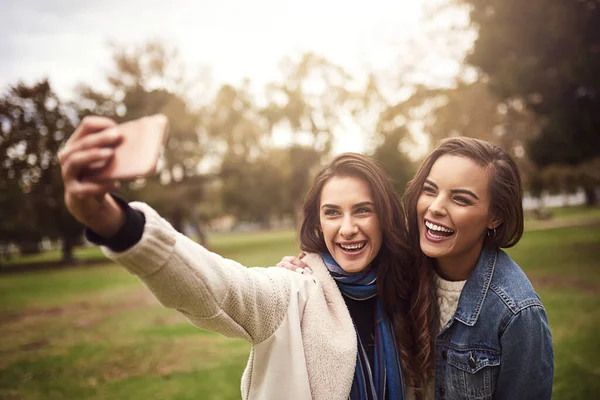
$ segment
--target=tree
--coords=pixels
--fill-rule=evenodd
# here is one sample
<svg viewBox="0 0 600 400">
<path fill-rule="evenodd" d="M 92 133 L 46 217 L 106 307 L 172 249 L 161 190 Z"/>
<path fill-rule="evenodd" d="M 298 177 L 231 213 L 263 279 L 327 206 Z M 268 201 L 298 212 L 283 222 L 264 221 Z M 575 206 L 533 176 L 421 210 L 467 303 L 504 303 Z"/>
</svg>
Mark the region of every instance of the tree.
<svg viewBox="0 0 600 400">
<path fill-rule="evenodd" d="M 400 146 L 402 141 L 407 137 L 409 133 L 406 127 L 402 126 L 384 135 L 384 141 L 372 152 L 372 157 L 382 165 L 388 176 L 392 180 L 395 191 L 399 196 L 403 195 L 408 182 L 414 175 L 415 171 L 414 167 L 406 154 L 402 151 Z"/>
<path fill-rule="evenodd" d="M 78 91 L 80 96 L 78 103 L 83 109 L 82 116 L 86 114 L 99 114 L 111 117 L 119 122 L 157 113 L 164 113 L 169 118 L 169 133 L 159 174 L 145 182 L 136 182 L 126 190 L 130 197 L 149 202 L 163 215 L 168 219 L 177 230 L 183 231 L 184 221 L 194 218 L 193 211 L 195 203 L 201 200 L 203 191 L 202 186 L 209 177 L 201 177 L 197 167 L 206 154 L 208 143 L 207 137 L 201 126 L 202 116 L 201 110 L 191 108 L 186 97 L 187 92 L 194 84 L 185 81 L 185 73 L 176 50 L 158 42 L 149 42 L 143 45 L 130 48 L 114 46 L 113 51 L 114 70 L 106 76 L 110 89 L 105 93 L 96 90 L 89 86 L 80 85 Z"/>
<path fill-rule="evenodd" d="M 19 84 L 9 88 L 7 94 L 0 99 L 0 121 L 2 125 L 0 148 L 1 166 L 0 173 L 0 191 L 4 193 L 0 197 L 3 213 L 0 241 L 14 241 L 25 247 L 36 246 L 43 236 L 62 241 L 63 261 L 68 262 L 73 260 L 72 249 L 80 241 L 83 228 L 68 212 L 64 204 L 64 190 L 56 155 L 59 149 L 74 129 L 70 116 L 76 115 L 76 111 L 65 106 L 53 91 L 48 80 L 30 86 Z"/>
<path fill-rule="evenodd" d="M 289 197 L 295 213 L 298 228 L 302 218 L 301 208 L 303 199 L 308 187 L 312 171 L 331 150 L 333 130 L 340 122 L 341 108 L 351 97 L 347 87 L 351 78 L 342 68 L 319 56 L 312 53 L 305 53 L 297 63 L 286 59 L 282 64 L 283 79 L 279 82 L 274 82 L 269 85 L 266 92 L 268 103 L 262 111 L 268 122 L 269 132 L 281 126 L 292 131 L 292 142 L 288 151 L 290 155 L 291 179 L 289 183 Z"/>
<path fill-rule="evenodd" d="M 542 126 L 540 135 L 529 143 L 529 153 L 533 161 L 540 167 L 556 164 L 576 165 L 592 159 L 600 154 L 600 74 L 600 0 L 574 0 L 570 1 L 532 0 L 526 2 L 515 0 L 462 0 L 471 7 L 471 22 L 478 27 L 478 36 L 472 52 L 467 58 L 467 62 L 477 67 L 488 77 L 490 86 L 496 95 L 503 99 L 517 98 L 536 115 Z M 596 203 L 594 187 L 585 186 L 588 204 Z"/>
<path fill-rule="evenodd" d="M 519 166 L 525 184 L 528 188 L 532 177 L 537 172 L 528 157 L 527 144 L 539 131 L 539 125 L 531 112 L 525 109 L 521 101 L 515 100 L 502 101 L 493 94 L 485 80 L 481 80 L 469 83 L 459 80 L 450 88 L 431 89 L 423 86 L 417 88 L 412 96 L 388 109 L 382 116 L 382 125 L 387 121 L 392 121 L 399 118 L 404 121 L 419 119 L 422 124 L 422 129 L 429 137 L 431 144 L 435 144 L 445 137 L 464 136 L 478 138 L 495 144 L 511 154 Z"/>
<path fill-rule="evenodd" d="M 234 154 L 229 154 L 223 159 L 221 174 L 224 184 L 221 192 L 223 207 L 229 213 L 235 215 L 241 220 L 259 223 L 264 228 L 270 228 L 272 219 L 277 216 L 281 218 L 290 213 L 288 206 L 289 202 L 285 189 L 290 177 L 285 172 L 289 169 L 284 166 L 288 159 L 281 158 L 281 151 L 266 152 L 251 160 Z"/>
</svg>

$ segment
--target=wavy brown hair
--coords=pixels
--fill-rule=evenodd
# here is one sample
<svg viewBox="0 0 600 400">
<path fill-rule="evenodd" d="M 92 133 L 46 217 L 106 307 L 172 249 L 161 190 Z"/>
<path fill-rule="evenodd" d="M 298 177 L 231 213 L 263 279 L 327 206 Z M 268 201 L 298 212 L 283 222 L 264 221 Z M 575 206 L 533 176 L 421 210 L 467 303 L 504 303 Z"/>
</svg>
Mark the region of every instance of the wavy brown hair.
<svg viewBox="0 0 600 400">
<path fill-rule="evenodd" d="M 493 235 L 486 235 L 485 244 L 491 244 L 505 248 L 513 246 L 520 240 L 523 232 L 523 212 L 522 201 L 523 195 L 518 167 L 512 158 L 502 149 L 486 141 L 465 137 L 443 139 L 438 145 L 427 157 L 419 168 L 414 178 L 408 183 L 403 199 L 404 206 L 408 216 L 408 228 L 410 239 L 410 245 L 415 249 L 420 249 L 420 243 L 417 211 L 417 203 L 423 189 L 423 185 L 434 163 L 443 155 L 452 155 L 466 158 L 471 160 L 488 171 L 489 175 L 490 211 L 501 222 Z M 434 260 L 426 256 L 420 250 L 417 255 L 417 268 L 432 274 L 434 267 Z M 431 343 L 432 349 L 439 329 L 439 322 L 436 316 L 431 327 Z M 428 365 L 434 366 L 434 353 L 429 353 L 430 360 Z M 431 277 L 429 282 L 424 281 L 420 283 L 422 288 L 431 283 Z M 419 293 L 424 290 L 420 288 Z"/>
<path fill-rule="evenodd" d="M 430 305 L 433 302 L 430 289 L 423 293 L 416 293 L 415 288 L 428 287 L 431 278 L 428 270 L 422 270 L 415 262 L 415 256 L 409 246 L 406 225 L 406 219 L 398 197 L 391 182 L 381 167 L 368 157 L 355 153 L 345 153 L 338 156 L 316 176 L 314 182 L 305 199 L 303 208 L 304 218 L 300 233 L 300 246 L 302 250 L 315 253 L 328 251 L 325 242 L 319 231 L 320 222 L 319 217 L 320 198 L 323 187 L 332 177 L 352 177 L 360 179 L 369 185 L 374 201 L 374 206 L 382 231 L 382 246 L 374 261 L 377 268 L 377 282 L 378 294 L 389 317 L 394 330 L 401 361 L 408 382 L 411 386 L 419 388 L 423 386 L 432 369 L 430 362 L 432 351 L 430 333 L 431 319 L 435 318 Z"/>
</svg>

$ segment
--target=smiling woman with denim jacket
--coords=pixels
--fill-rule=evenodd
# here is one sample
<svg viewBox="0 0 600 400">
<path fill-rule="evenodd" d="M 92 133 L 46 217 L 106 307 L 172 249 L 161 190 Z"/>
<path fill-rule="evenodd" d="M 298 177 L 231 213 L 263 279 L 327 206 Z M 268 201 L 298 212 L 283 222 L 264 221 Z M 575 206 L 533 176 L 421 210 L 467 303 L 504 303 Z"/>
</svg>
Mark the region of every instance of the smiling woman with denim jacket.
<svg viewBox="0 0 600 400">
<path fill-rule="evenodd" d="M 551 336 L 545 311 L 529 280 L 517 264 L 501 248 L 513 247 L 523 234 L 522 190 L 520 177 L 516 164 L 503 150 L 487 142 L 470 138 L 452 138 L 445 140 L 428 156 L 407 188 L 404 201 L 408 215 L 413 247 L 421 249 L 421 267 L 429 268 L 434 276 L 439 322 L 431 329 L 439 333 L 435 343 L 435 379 L 429 387 L 429 396 L 438 399 L 551 399 L 553 372 L 553 352 Z"/>
</svg>

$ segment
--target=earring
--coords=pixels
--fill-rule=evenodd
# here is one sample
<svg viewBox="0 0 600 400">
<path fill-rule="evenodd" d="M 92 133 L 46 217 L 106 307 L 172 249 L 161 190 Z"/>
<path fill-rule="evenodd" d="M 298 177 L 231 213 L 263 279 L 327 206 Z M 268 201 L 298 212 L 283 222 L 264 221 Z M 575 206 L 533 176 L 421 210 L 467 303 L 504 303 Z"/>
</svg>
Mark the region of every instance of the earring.
<svg viewBox="0 0 600 400">
<path fill-rule="evenodd" d="M 496 228 L 492 228 L 494 229 L 488 229 L 487 234 L 488 238 L 491 240 L 495 240 L 497 235 Z M 491 233 L 493 230 L 493 236 Z"/>
</svg>

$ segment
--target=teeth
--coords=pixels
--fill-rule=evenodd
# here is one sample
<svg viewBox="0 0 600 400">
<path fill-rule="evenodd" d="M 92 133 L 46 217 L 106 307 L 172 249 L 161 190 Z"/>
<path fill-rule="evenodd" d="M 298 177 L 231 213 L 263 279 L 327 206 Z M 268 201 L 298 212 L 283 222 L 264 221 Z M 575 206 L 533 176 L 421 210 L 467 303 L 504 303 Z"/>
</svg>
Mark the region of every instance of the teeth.
<svg viewBox="0 0 600 400">
<path fill-rule="evenodd" d="M 449 233 L 453 233 L 454 231 L 444 227 L 433 224 L 431 222 L 427 221 L 425 221 L 425 226 L 431 230 Z"/>
<path fill-rule="evenodd" d="M 340 248 L 341 247 L 345 250 L 357 250 L 362 248 L 365 244 L 364 242 L 359 244 L 345 245 L 340 244 Z"/>
</svg>

